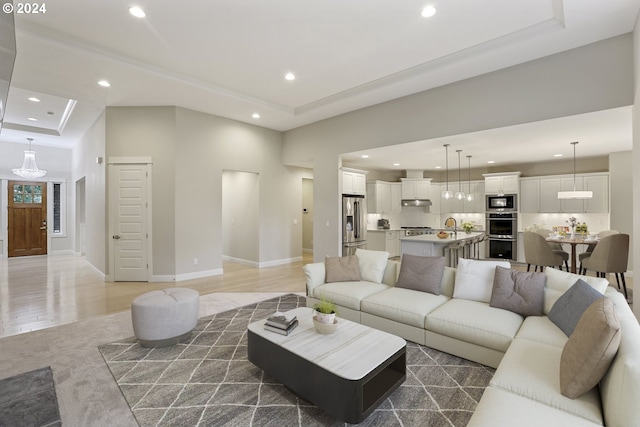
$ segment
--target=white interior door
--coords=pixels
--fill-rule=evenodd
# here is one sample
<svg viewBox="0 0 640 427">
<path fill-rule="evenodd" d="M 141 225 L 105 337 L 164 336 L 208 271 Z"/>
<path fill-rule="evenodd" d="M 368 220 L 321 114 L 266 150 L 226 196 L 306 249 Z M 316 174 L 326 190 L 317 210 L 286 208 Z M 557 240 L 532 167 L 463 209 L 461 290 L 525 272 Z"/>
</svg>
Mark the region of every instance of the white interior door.
<svg viewBox="0 0 640 427">
<path fill-rule="evenodd" d="M 148 281 L 148 217 L 147 212 L 148 206 L 147 193 L 149 165 L 143 164 L 113 164 L 110 171 L 110 180 L 113 223 L 112 229 L 114 269 L 114 281 Z"/>
</svg>

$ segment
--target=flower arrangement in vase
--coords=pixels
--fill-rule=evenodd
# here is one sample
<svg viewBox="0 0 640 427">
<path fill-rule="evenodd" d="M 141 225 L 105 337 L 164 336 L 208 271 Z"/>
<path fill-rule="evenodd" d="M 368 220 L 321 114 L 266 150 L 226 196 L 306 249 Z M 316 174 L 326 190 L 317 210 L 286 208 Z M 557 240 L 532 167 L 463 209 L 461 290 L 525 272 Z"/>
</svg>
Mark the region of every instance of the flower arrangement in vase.
<svg viewBox="0 0 640 427">
<path fill-rule="evenodd" d="M 575 217 L 571 217 L 566 221 L 568 225 L 569 224 L 571 232 L 570 238 L 575 238 L 575 234 L 577 223 L 578 225 L 577 218 Z"/>
<path fill-rule="evenodd" d="M 475 224 L 474 224 L 470 222 L 463 222 L 462 225 L 463 230 L 467 233 L 471 233 L 476 228 Z"/>
</svg>

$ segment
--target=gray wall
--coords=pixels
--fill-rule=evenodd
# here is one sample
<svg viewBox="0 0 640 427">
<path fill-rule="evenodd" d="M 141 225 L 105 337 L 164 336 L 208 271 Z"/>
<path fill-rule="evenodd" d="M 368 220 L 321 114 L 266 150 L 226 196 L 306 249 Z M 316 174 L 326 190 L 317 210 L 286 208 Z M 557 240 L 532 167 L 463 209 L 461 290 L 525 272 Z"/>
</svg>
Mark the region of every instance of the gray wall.
<svg viewBox="0 0 640 427">
<path fill-rule="evenodd" d="M 217 274 L 222 271 L 222 177 L 225 169 L 259 174 L 258 221 L 258 239 L 245 244 L 254 246 L 256 262 L 261 266 L 274 265 L 300 259 L 302 252 L 301 209 L 302 201 L 302 178 L 312 178 L 310 169 L 283 166 L 282 161 L 282 132 L 275 131 L 178 107 L 110 107 L 74 151 L 74 181 L 86 175 L 86 209 L 87 231 L 94 230 L 96 235 L 87 236 L 86 258 L 98 269 L 108 275 L 106 199 L 107 191 L 105 184 L 106 171 L 95 163 L 95 156 L 118 157 L 135 157 L 148 156 L 152 158 L 152 190 L 153 276 L 174 276 L 178 279 Z M 198 264 L 194 266 L 193 259 L 198 257 Z"/>
<path fill-rule="evenodd" d="M 222 210 L 222 221 L 223 255 L 237 261 L 251 265 L 259 264 L 259 227 L 260 219 L 259 202 L 260 190 L 258 174 L 238 171 L 223 171 Z"/>
<path fill-rule="evenodd" d="M 636 26 L 634 30 L 634 49 L 633 53 L 634 67 L 634 77 L 635 87 L 633 92 L 634 96 L 633 118 L 632 119 L 634 132 L 633 133 L 633 152 L 632 157 L 634 166 L 632 176 L 633 177 L 630 188 L 632 192 L 633 206 L 633 230 L 640 230 L 640 189 L 640 168 L 636 166 L 640 164 L 640 112 L 639 108 L 640 102 L 640 22 L 636 19 Z M 635 316 L 640 318 L 640 292 L 635 292 L 633 296 L 634 310 Z M 640 247 L 640 233 L 636 232 L 632 234 L 633 247 Z M 640 266 L 640 251 L 634 251 L 634 265 Z"/>
<path fill-rule="evenodd" d="M 284 136 L 284 164 L 313 165 L 316 220 L 314 224 L 314 260 L 320 260 L 326 255 L 339 255 L 339 200 L 340 188 L 338 169 L 340 165 L 339 155 L 348 152 L 495 128 L 625 106 L 633 105 L 632 35 L 628 34 L 530 62 L 349 113 L 286 132 Z"/>
<path fill-rule="evenodd" d="M 102 114 L 83 137 L 76 143 L 72 151 L 72 179 L 73 183 L 84 178 L 85 182 L 85 249 L 86 261 L 96 270 L 104 275 L 108 273 L 106 227 L 107 223 L 106 186 L 106 163 L 97 164 L 95 160 L 97 156 L 105 157 L 105 114 Z M 75 208 L 68 213 L 73 215 L 73 224 L 75 224 Z M 75 183 L 69 189 L 75 194 Z M 75 195 L 74 202 L 72 206 L 75 206 Z"/>
<path fill-rule="evenodd" d="M 633 152 L 625 152 L 611 153 L 610 158 L 610 203 L 612 207 L 610 215 L 610 228 L 633 236 L 633 197 L 628 197 L 632 186 L 630 185 L 633 181 L 633 164 L 632 160 Z M 628 271 L 634 271 L 634 242 L 630 241 Z"/>
</svg>

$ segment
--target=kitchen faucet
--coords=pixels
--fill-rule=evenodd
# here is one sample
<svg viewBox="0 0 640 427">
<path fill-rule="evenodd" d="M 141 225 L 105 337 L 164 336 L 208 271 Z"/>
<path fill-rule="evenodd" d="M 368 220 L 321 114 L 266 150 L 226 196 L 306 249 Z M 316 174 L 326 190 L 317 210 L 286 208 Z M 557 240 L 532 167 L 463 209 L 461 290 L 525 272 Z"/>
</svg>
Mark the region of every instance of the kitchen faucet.
<svg viewBox="0 0 640 427">
<path fill-rule="evenodd" d="M 445 227 L 449 228 L 453 227 L 454 231 L 454 238 L 457 239 L 457 222 L 455 218 L 451 217 L 450 217 L 445 220 Z"/>
</svg>

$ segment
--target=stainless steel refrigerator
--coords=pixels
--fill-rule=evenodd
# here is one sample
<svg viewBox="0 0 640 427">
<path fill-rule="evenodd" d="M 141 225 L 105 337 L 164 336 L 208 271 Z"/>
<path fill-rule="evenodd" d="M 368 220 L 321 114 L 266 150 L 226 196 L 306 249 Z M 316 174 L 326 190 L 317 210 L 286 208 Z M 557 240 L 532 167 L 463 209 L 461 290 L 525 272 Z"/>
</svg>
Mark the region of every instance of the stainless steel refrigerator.
<svg viewBox="0 0 640 427">
<path fill-rule="evenodd" d="M 366 231 L 367 225 L 365 196 L 343 196 L 342 210 L 343 214 L 342 222 L 343 250 L 343 256 L 354 255 L 357 248 L 366 249 Z"/>
</svg>

